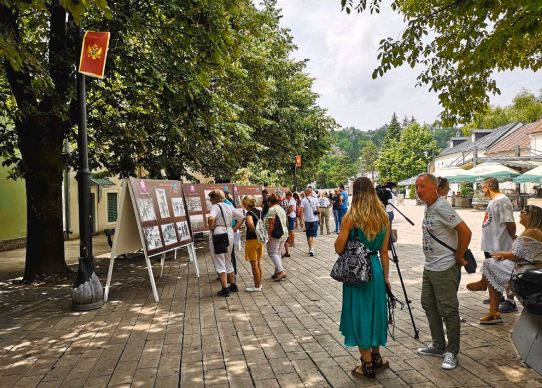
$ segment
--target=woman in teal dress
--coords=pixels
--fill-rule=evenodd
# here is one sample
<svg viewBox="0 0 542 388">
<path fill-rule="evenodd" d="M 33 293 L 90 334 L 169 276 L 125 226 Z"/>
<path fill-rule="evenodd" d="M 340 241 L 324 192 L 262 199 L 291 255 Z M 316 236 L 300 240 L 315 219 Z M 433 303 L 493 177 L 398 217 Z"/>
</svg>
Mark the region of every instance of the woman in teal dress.
<svg viewBox="0 0 542 388">
<path fill-rule="evenodd" d="M 388 278 L 389 270 L 388 244 L 390 235 L 389 226 L 389 219 L 384 207 L 376 194 L 372 181 L 364 177 L 356 179 L 353 185 L 353 197 L 351 206 L 344 218 L 335 245 L 336 252 L 341 255 L 345 249 L 348 240 L 358 238 L 369 250 L 380 253 L 371 255 L 372 273 L 372 278 L 370 282 L 359 285 L 351 285 L 343 284 L 343 298 L 340 327 L 341 332 L 345 338 L 345 346 L 358 346 L 360 353 L 360 364 L 355 366 L 352 372 L 355 376 L 375 377 L 375 370 L 389 366 L 388 362 L 383 360 L 378 347 L 386 345 L 387 337 L 387 307 L 386 284 L 390 287 Z"/>
</svg>

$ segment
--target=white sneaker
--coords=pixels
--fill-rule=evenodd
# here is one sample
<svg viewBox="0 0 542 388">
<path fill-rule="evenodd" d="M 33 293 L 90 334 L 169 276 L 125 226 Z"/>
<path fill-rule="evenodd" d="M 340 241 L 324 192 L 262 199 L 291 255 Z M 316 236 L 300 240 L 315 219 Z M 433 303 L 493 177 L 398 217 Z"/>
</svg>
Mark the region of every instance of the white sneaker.
<svg viewBox="0 0 542 388">
<path fill-rule="evenodd" d="M 456 368 L 458 364 L 458 360 L 457 356 L 456 356 L 450 352 L 446 352 L 444 355 L 444 360 L 442 364 L 442 368 L 445 369 L 449 370 L 454 369 Z"/>
<path fill-rule="evenodd" d="M 260 292 L 262 291 L 262 287 L 248 287 L 244 290 L 247 292 Z"/>
</svg>

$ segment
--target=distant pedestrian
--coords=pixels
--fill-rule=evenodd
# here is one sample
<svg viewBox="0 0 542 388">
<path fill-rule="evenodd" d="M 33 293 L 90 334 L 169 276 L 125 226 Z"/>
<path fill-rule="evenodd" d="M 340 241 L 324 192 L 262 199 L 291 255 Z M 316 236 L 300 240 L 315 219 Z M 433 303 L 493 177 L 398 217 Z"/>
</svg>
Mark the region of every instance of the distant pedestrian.
<svg viewBox="0 0 542 388">
<path fill-rule="evenodd" d="M 437 178 L 431 174 L 421 174 L 416 181 L 416 189 L 418 197 L 426 204 L 423 225 L 423 250 L 425 257 L 425 261 L 422 279 L 421 303 L 427 317 L 432 338 L 432 344 L 418 349 L 418 354 L 443 357 L 442 369 L 453 369 L 457 367 L 460 347 L 460 327 L 459 304 L 457 294 L 461 276 L 461 266 L 466 264 L 464 256 L 472 235 L 469 228 L 447 201 L 437 194 Z M 455 253 L 436 240 L 438 239 L 457 250 Z M 443 322 L 446 326 L 447 342 L 444 333 Z"/>
<path fill-rule="evenodd" d="M 263 271 L 261 263 L 264 251 L 263 243 L 257 240 L 256 227 L 259 222 L 263 222 L 262 217 L 262 212 L 256 208 L 256 202 L 253 196 L 245 196 L 242 201 L 243 208 L 247 211 L 246 216 L 246 227 L 245 260 L 250 261 L 254 282 L 254 287 L 247 287 L 246 292 L 258 292 L 262 290 L 262 275 Z"/>
<path fill-rule="evenodd" d="M 300 206 L 301 202 L 301 199 L 298 193 L 296 192 L 293 193 L 293 198 L 295 199 L 296 203 L 296 228 L 298 228 L 302 227 L 303 222 L 302 215 L 302 210 Z"/>
<path fill-rule="evenodd" d="M 268 254 L 273 261 L 275 269 L 272 278 L 275 281 L 280 281 L 286 277 L 286 272 L 284 271 L 281 254 L 283 246 L 287 237 L 287 220 L 286 214 L 280 205 L 280 198 L 274 193 L 269 196 L 269 210 L 267 214 L 266 220 L 268 227 L 269 241 L 267 245 Z M 276 231 L 282 229 L 282 234 L 278 237 Z"/>
<path fill-rule="evenodd" d="M 348 194 L 345 189 L 345 186 L 341 184 L 342 185 L 339 185 L 340 198 L 339 217 L 339 227 L 340 227 L 342 220 L 348 209 L 348 204 L 349 199 Z"/>
<path fill-rule="evenodd" d="M 312 195 L 312 188 L 305 188 L 305 197 L 301 203 L 301 207 L 303 210 L 304 219 L 305 223 L 305 231 L 309 248 L 309 256 L 314 256 L 314 243 L 317 236 L 319 217 L 320 212 L 318 200 Z"/>
<path fill-rule="evenodd" d="M 386 287 L 391 288 L 388 278 L 389 269 L 388 243 L 390 234 L 389 221 L 384 206 L 377 196 L 372 181 L 366 177 L 356 178 L 353 184 L 353 196 L 352 205 L 343 220 L 339 235 L 335 243 L 335 249 L 338 254 L 343 253 L 349 240 L 359 239 L 370 252 L 372 272 L 372 277 L 369 282 L 358 285 L 343 284 L 343 298 L 340 325 L 340 332 L 345 336 L 345 346 L 357 346 L 360 353 L 360 364 L 356 365 L 352 372 L 355 376 L 375 378 L 375 370 L 389 366 L 389 362 L 382 359 L 380 352 L 380 346 L 385 346 L 387 341 L 387 331 L 388 321 Z"/>
<path fill-rule="evenodd" d="M 330 210 L 331 204 L 326 191 L 323 191 L 318 199 L 319 204 L 320 218 L 319 223 L 320 221 L 320 233 L 322 236 L 324 228 L 324 223 L 325 225 L 327 234 L 330 234 L 329 221 L 330 223 Z"/>
<path fill-rule="evenodd" d="M 294 229 L 295 231 L 296 209 L 297 207 L 295 199 L 293 198 L 293 194 L 289 189 L 286 193 L 286 210 L 288 225 L 288 238 L 285 244 L 285 251 L 284 257 L 290 257 L 290 254 L 288 248 L 295 246 L 295 236 Z"/>
<path fill-rule="evenodd" d="M 341 199 L 340 194 L 338 189 L 335 189 L 331 199 L 333 216 L 335 224 L 335 233 L 339 233 L 340 221 L 340 205 Z"/>
</svg>

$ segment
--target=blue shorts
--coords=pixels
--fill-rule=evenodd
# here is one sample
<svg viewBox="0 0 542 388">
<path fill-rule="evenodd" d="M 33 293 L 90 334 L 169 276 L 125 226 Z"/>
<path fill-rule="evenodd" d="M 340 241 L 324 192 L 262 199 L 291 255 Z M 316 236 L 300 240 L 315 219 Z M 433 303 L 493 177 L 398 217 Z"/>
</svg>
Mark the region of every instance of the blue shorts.
<svg viewBox="0 0 542 388">
<path fill-rule="evenodd" d="M 288 216 L 288 231 L 294 231 L 295 229 L 295 223 L 296 219 L 294 216 L 293 218 Z"/>
<path fill-rule="evenodd" d="M 311 222 L 305 222 L 305 226 L 306 234 L 307 237 L 317 237 L 318 223 L 318 221 L 315 221 Z"/>
</svg>

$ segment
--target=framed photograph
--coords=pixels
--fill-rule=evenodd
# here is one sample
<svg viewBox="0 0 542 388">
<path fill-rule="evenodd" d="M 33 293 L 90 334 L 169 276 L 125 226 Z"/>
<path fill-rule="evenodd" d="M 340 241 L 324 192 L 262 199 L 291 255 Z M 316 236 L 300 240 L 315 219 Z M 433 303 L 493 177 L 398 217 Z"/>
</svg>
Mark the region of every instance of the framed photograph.
<svg viewBox="0 0 542 388">
<path fill-rule="evenodd" d="M 159 188 L 155 190 L 160 214 L 161 218 L 169 218 L 170 216 L 167 198 L 167 196 L 164 188 Z"/>
<path fill-rule="evenodd" d="M 185 240 L 190 239 L 190 233 L 187 221 L 182 221 L 180 222 L 176 222 L 177 232 L 179 236 L 179 238 L 181 242 Z"/>
<path fill-rule="evenodd" d="M 147 227 L 143 228 L 143 231 L 145 239 L 147 243 L 148 250 L 151 251 L 163 247 L 158 226 L 153 226 L 151 227 Z"/>
<path fill-rule="evenodd" d="M 187 197 L 186 200 L 187 208 L 189 213 L 194 212 L 201 212 L 202 210 L 202 205 L 200 197 Z"/>
<path fill-rule="evenodd" d="M 137 204 L 140 217 L 142 222 L 148 221 L 152 221 L 156 220 L 156 216 L 155 214 L 153 202 L 151 198 L 138 198 L 137 200 Z"/>
<path fill-rule="evenodd" d="M 182 197 L 172 197 L 172 202 L 174 217 L 180 217 L 185 216 L 185 212 L 184 203 Z"/>
<path fill-rule="evenodd" d="M 205 225 L 204 216 L 202 215 L 190 215 L 189 217 L 193 232 L 194 231 L 196 231 L 205 230 Z"/>
<path fill-rule="evenodd" d="M 175 227 L 173 223 L 169 224 L 167 224 L 161 225 L 162 233 L 165 246 L 170 245 L 178 243 L 178 241 L 177 236 L 175 231 Z"/>
<path fill-rule="evenodd" d="M 209 193 L 214 190 L 204 190 L 204 193 L 206 204 L 207 213 L 209 213 L 211 209 L 212 205 L 212 204 L 209 199 Z"/>
</svg>

